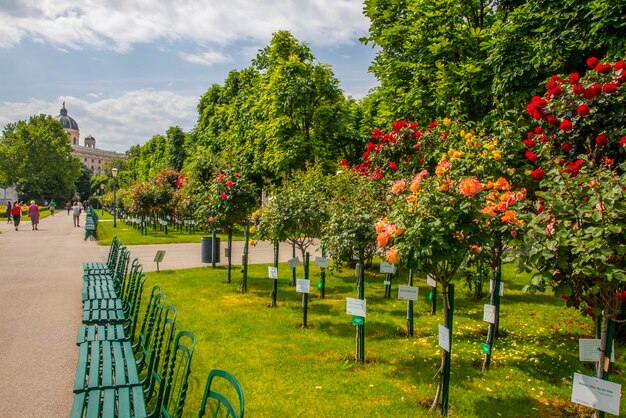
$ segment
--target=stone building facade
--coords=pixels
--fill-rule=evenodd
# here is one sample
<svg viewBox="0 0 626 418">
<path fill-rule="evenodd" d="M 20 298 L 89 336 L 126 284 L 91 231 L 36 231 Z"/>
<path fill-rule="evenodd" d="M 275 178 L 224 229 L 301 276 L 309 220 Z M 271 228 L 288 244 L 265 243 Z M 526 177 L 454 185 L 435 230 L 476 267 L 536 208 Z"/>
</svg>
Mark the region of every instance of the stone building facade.
<svg viewBox="0 0 626 418">
<path fill-rule="evenodd" d="M 69 116 L 64 101 L 63 105 L 57 118 L 67 132 L 69 141 L 73 149 L 72 155 L 80 160 L 86 166 L 91 169 L 93 175 L 97 176 L 101 176 L 105 174 L 103 170 L 105 163 L 115 159 L 127 159 L 125 154 L 100 149 L 96 147 L 96 139 L 90 135 L 84 139 L 84 145 L 80 145 L 80 131 L 77 123 L 73 118 Z"/>
</svg>

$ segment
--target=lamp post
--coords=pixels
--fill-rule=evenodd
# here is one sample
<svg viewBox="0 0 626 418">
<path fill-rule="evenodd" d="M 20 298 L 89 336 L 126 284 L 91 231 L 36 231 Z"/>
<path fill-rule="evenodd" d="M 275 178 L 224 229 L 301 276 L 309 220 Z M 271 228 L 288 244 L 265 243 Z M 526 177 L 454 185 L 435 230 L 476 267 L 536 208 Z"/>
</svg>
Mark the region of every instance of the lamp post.
<svg viewBox="0 0 626 418">
<path fill-rule="evenodd" d="M 114 167 L 111 169 L 111 173 L 113 178 L 113 217 L 114 215 L 113 223 L 113 227 L 116 228 L 116 210 L 117 212 L 116 205 L 116 179 L 118 172 L 118 168 Z"/>
<path fill-rule="evenodd" d="M 103 198 L 104 190 L 105 186 L 103 182 L 100 186 L 100 199 L 101 211 L 101 215 L 103 215 Z"/>
</svg>

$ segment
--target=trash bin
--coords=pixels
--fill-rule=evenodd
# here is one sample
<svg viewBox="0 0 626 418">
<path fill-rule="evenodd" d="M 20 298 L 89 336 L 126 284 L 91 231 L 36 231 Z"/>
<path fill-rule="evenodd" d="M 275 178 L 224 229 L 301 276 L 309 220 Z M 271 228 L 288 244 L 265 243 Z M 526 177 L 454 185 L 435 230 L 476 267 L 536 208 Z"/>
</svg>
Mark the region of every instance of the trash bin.
<svg viewBox="0 0 626 418">
<path fill-rule="evenodd" d="M 220 238 L 215 237 L 215 250 L 213 250 L 213 237 L 201 237 L 201 262 L 206 263 L 214 263 L 213 254 L 215 254 L 215 262 L 220 262 Z"/>
</svg>

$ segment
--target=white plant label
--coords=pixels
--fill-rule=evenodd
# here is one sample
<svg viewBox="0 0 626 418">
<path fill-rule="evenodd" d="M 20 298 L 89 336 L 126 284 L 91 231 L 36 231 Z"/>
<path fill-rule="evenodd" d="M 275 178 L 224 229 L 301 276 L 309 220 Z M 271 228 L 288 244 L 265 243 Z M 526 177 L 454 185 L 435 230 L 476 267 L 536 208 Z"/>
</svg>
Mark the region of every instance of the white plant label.
<svg viewBox="0 0 626 418">
<path fill-rule="evenodd" d="M 297 279 L 296 282 L 296 292 L 301 293 L 310 293 L 310 281 L 305 279 Z"/>
<path fill-rule="evenodd" d="M 483 321 L 493 324 L 495 324 L 496 309 L 496 305 L 485 304 L 484 307 Z"/>
<path fill-rule="evenodd" d="M 601 339 L 579 339 L 579 357 L 580 361 L 598 362 L 600 355 L 600 347 Z M 615 361 L 615 355 L 614 342 L 613 344 L 610 361 L 613 362 Z"/>
<path fill-rule="evenodd" d="M 316 255 L 315 260 L 315 265 L 320 268 L 328 268 L 329 264 L 329 260 L 328 258 L 318 257 Z"/>
<path fill-rule="evenodd" d="M 380 273 L 391 274 L 395 274 L 396 270 L 396 266 L 394 264 L 386 262 L 381 262 L 380 265 Z"/>
<path fill-rule="evenodd" d="M 401 300 L 407 300 L 407 301 L 411 300 L 416 301 L 418 298 L 419 287 L 400 285 L 398 289 L 398 299 Z"/>
<path fill-rule="evenodd" d="M 502 280 L 500 283 L 500 289 L 499 296 L 502 297 L 504 296 L 504 283 Z M 490 292 L 493 293 L 495 285 L 495 281 L 491 279 L 490 284 Z"/>
<path fill-rule="evenodd" d="M 278 280 L 278 271 L 277 267 L 270 266 L 269 268 L 268 266 L 268 275 L 270 279 Z"/>
<path fill-rule="evenodd" d="M 295 257 L 295 258 L 288 260 L 288 264 L 291 269 L 293 269 L 299 266 L 300 266 L 300 261 L 298 257 Z"/>
<path fill-rule="evenodd" d="M 426 281 L 427 285 L 433 287 L 437 287 L 437 283 L 434 278 L 430 275 L 428 275 Z"/>
<path fill-rule="evenodd" d="M 616 383 L 599 379 L 594 377 L 583 375 L 578 373 L 574 373 L 571 401 L 575 403 L 591 407 L 615 415 L 619 415 L 621 395 L 621 385 Z"/>
<path fill-rule="evenodd" d="M 346 298 L 346 313 L 351 315 L 356 316 L 366 317 L 366 299 Z"/>
<path fill-rule="evenodd" d="M 439 329 L 438 342 L 440 347 L 442 347 L 445 351 L 450 352 L 450 330 L 446 327 L 440 324 L 438 325 Z"/>
</svg>

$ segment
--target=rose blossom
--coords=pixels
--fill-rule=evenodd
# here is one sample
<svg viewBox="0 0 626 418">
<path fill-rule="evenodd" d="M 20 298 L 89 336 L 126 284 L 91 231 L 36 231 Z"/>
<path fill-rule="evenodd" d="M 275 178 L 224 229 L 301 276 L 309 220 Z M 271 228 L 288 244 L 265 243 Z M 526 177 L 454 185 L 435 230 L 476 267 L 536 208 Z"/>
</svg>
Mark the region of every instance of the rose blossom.
<svg viewBox="0 0 626 418">
<path fill-rule="evenodd" d="M 538 157 L 536 154 L 531 151 L 526 151 L 525 156 L 529 161 L 533 162 L 537 161 Z"/>
<path fill-rule="evenodd" d="M 597 66 L 598 62 L 598 59 L 595 57 L 589 57 L 586 62 L 587 66 L 591 69 L 593 69 Z"/>
<path fill-rule="evenodd" d="M 576 111 L 578 115 L 582 117 L 588 115 L 590 110 L 589 106 L 586 104 L 582 104 L 578 106 L 577 107 Z"/>
<path fill-rule="evenodd" d="M 608 140 L 605 134 L 603 133 L 599 135 L 595 138 L 596 145 L 597 144 L 601 146 L 605 146 L 608 142 Z"/>
<path fill-rule="evenodd" d="M 461 194 L 467 197 L 472 197 L 479 193 L 483 188 L 482 184 L 475 178 L 466 178 L 461 181 L 459 185 L 458 190 Z"/>
<path fill-rule="evenodd" d="M 566 119 L 564 119 L 560 124 L 560 129 L 564 132 L 568 132 L 572 130 L 573 126 L 572 127 L 572 122 Z"/>
<path fill-rule="evenodd" d="M 403 192 L 406 188 L 406 180 L 404 179 L 400 179 L 393 183 L 392 187 L 391 185 L 391 190 L 394 194 L 398 195 Z"/>
<path fill-rule="evenodd" d="M 542 168 L 538 168 L 534 170 L 533 170 L 531 174 L 534 180 L 538 181 L 544 178 L 545 172 Z"/>
</svg>

